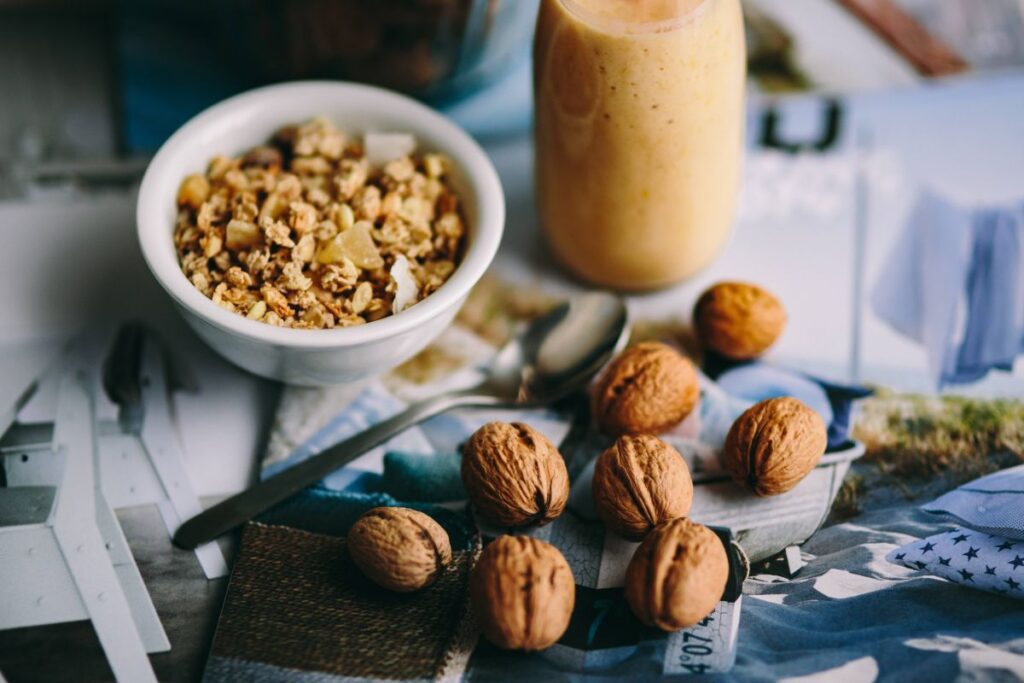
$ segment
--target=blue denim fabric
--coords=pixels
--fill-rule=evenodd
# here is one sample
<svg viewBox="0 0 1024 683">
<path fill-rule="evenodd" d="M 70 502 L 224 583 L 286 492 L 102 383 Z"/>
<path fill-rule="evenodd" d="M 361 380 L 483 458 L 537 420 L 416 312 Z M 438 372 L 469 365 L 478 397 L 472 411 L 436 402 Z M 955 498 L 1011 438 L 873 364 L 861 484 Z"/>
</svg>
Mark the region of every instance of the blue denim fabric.
<svg viewBox="0 0 1024 683">
<path fill-rule="evenodd" d="M 827 394 L 819 383 L 803 375 L 763 363 L 750 363 L 741 365 L 722 374 L 716 380 L 719 386 L 728 394 L 755 402 L 777 397 L 789 396 L 798 399 L 817 412 L 826 425 L 833 421 L 833 411 Z"/>
<path fill-rule="evenodd" d="M 735 364 L 727 370 L 720 362 L 717 367 L 719 373 L 716 380 L 720 387 L 731 395 L 753 401 L 758 401 L 781 396 L 790 396 L 801 400 L 819 413 L 828 427 L 828 451 L 839 450 L 848 444 L 853 404 L 858 400 L 871 395 L 873 390 L 857 385 L 846 385 L 829 381 L 800 372 L 774 366 L 758 361 Z"/>
</svg>

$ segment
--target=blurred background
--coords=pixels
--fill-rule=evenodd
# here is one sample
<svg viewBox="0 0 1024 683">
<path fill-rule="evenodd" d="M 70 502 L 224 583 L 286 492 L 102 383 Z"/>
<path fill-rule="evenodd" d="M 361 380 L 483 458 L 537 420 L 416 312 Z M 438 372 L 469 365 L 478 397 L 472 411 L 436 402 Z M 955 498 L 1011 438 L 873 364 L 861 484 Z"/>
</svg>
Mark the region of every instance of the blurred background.
<svg viewBox="0 0 1024 683">
<path fill-rule="evenodd" d="M 371 82 L 415 94 L 443 108 L 467 108 L 467 101 L 504 88 L 511 91 L 501 116 L 478 126 L 480 134 L 512 134 L 529 125 L 529 92 L 524 79 L 537 2 L 532 0 L 141 0 L 126 2 L 93 0 L 1 0 L 0 9 L 0 79 L 4 95 L 0 115 L 0 197 L 28 196 L 36 183 L 97 182 L 138 173 L 142 159 L 194 113 L 229 95 L 262 84 L 288 79 L 331 78 Z M 1024 2 L 1014 0 L 746 0 L 752 89 L 763 94 L 816 90 L 838 92 L 904 86 L 937 78 L 1004 71 L 1024 66 Z"/>
<path fill-rule="evenodd" d="M 0 286 L 20 293 L 5 304 L 6 329 L 0 343 L 69 334 L 115 295 L 129 314 L 134 294 L 101 286 L 130 277 L 149 282 L 134 253 L 132 193 L 149 157 L 176 128 L 204 108 L 239 91 L 280 80 L 317 78 L 365 81 L 411 93 L 444 111 L 483 143 L 501 172 L 511 213 L 498 266 L 530 279 L 559 280 L 539 248 L 532 190 L 532 107 L 530 47 L 538 0 L 133 0 L 0 0 L 0 229 L 10 249 L 0 256 Z M 748 150 L 737 239 L 722 261 L 730 268 L 772 281 L 816 323 L 787 337 L 780 354 L 835 377 L 882 382 L 909 390 L 936 389 L 935 368 L 928 368 L 928 350 L 899 334 L 870 307 L 871 293 L 921 192 L 931 192 L 962 208 L 1001 206 L 1024 199 L 1024 131 L 1018 114 L 1024 94 L 1024 0 L 744 0 L 749 51 Z M 995 372 L 966 390 L 1016 394 L 1023 383 Z M 798 243 L 828 257 L 809 264 L 784 246 Z M 78 276 L 72 292 L 49 273 L 71 267 Z M 800 273 L 819 278 L 821 285 L 809 294 Z M 714 272 L 681 287 L 683 294 L 707 282 Z M 655 294 L 649 306 L 665 304 Z"/>
<path fill-rule="evenodd" d="M 0 253 L 0 288 L 19 295 L 6 298 L 0 343 L 35 348 L 38 340 L 66 337 L 116 300 L 122 316 L 147 312 L 164 303 L 141 264 L 134 241 L 134 190 L 150 156 L 176 128 L 204 108 L 230 95 L 269 82 L 315 78 L 365 81 L 410 93 L 440 109 L 482 142 L 501 174 L 509 207 L 509 228 L 495 268 L 505 276 L 543 283 L 545 288 L 569 286 L 547 260 L 537 230 L 532 174 L 532 100 L 530 51 L 538 0 L 136 0 L 0 0 L 0 231 L 7 248 Z M 884 274 L 916 267 L 896 250 L 920 197 L 934 194 L 949 206 L 966 212 L 1017 205 L 1024 197 L 1024 121 L 1024 0 L 744 0 L 749 57 L 747 156 L 736 238 L 715 268 L 676 288 L 634 301 L 640 311 L 658 312 L 685 300 L 714 278 L 737 273 L 773 284 L 801 321 L 778 349 L 781 358 L 840 379 L 874 382 L 909 391 L 948 390 L 930 359 L 938 352 L 903 334 L 873 299 Z M 985 395 L 1024 394 L 1021 362 L 1014 373 L 1003 367 L 951 389 Z"/>
</svg>

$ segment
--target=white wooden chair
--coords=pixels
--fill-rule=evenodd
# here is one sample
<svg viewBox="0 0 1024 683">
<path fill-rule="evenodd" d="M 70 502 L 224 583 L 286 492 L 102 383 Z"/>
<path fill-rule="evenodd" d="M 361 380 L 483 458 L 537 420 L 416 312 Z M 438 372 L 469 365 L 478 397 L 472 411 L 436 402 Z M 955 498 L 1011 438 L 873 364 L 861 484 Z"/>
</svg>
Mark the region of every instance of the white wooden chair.
<svg viewBox="0 0 1024 683">
<path fill-rule="evenodd" d="M 120 681 L 156 681 L 147 653 L 168 651 L 170 645 L 113 510 L 105 498 L 97 471 L 99 463 L 93 396 L 89 378 L 80 363 L 64 374 L 59 388 L 51 441 L 25 450 L 13 457 L 26 464 L 32 459 L 32 467 L 18 468 L 18 476 L 0 491 L 0 630 L 89 619 L 94 627 L 115 677 Z"/>
</svg>

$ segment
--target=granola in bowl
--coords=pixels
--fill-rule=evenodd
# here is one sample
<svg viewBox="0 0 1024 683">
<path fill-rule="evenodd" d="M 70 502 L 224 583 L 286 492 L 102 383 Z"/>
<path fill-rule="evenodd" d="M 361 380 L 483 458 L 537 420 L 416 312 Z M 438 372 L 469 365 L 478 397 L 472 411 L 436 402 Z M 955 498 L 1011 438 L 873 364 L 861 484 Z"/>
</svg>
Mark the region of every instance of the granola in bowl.
<svg viewBox="0 0 1024 683">
<path fill-rule="evenodd" d="M 236 157 L 214 156 L 205 173 L 190 175 L 179 185 L 174 243 L 181 269 L 194 287 L 221 307 L 249 318 L 282 327 L 321 329 L 358 325 L 398 313 L 435 292 L 453 274 L 463 250 L 466 230 L 458 198 L 448 181 L 450 162 L 442 154 L 418 154 L 414 137 L 402 134 L 368 134 L 361 139 L 351 138 L 327 120 L 322 118 L 280 129 L 270 142 Z"/>
</svg>

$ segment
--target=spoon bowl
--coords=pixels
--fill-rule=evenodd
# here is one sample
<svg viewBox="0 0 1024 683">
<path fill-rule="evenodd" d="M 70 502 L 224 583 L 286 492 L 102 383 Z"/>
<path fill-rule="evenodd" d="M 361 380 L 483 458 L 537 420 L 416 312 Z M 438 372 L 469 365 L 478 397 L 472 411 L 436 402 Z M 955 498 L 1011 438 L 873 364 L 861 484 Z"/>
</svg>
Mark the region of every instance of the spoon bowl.
<svg viewBox="0 0 1024 683">
<path fill-rule="evenodd" d="M 605 293 L 593 293 L 579 296 L 556 307 L 531 323 L 502 347 L 492 360 L 481 388 L 498 396 L 505 397 L 510 404 L 524 406 L 550 404 L 583 388 L 593 377 L 625 344 L 628 338 L 628 312 L 621 298 Z"/>
</svg>

